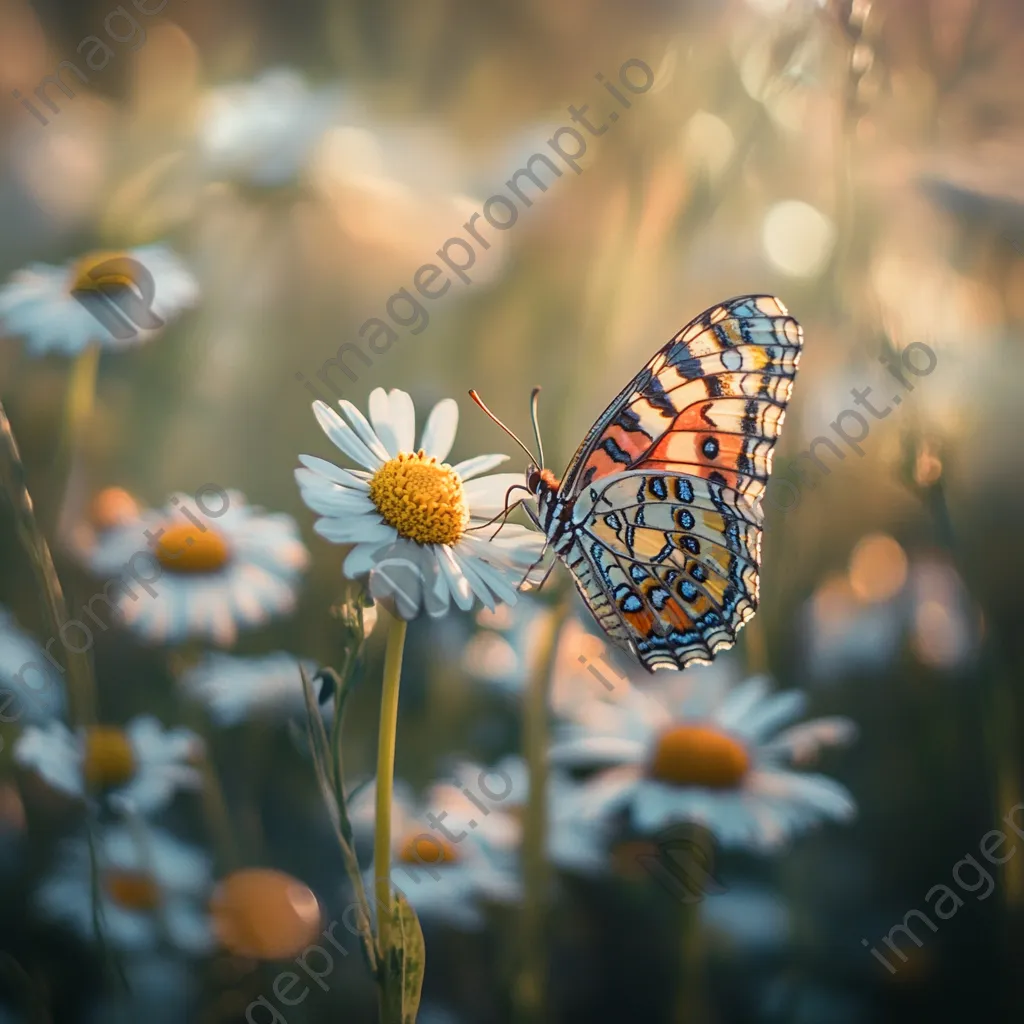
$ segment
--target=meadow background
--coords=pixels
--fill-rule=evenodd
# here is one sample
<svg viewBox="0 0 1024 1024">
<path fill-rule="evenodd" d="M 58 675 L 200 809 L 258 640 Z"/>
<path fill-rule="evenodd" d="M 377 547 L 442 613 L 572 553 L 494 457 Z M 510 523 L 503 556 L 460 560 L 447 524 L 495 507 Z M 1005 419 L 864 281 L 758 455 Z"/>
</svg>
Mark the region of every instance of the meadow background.
<svg viewBox="0 0 1024 1024">
<path fill-rule="evenodd" d="M 995 868 L 989 898 L 972 896 L 891 975 L 861 943 L 877 944 L 1021 800 L 1022 647 L 1020 631 L 1024 284 L 1024 12 L 1015 0 L 543 2 L 173 0 L 144 23 L 143 44 L 110 43 L 116 55 L 43 126 L 17 101 L 104 25 L 111 3 L 0 0 L 0 278 L 28 264 L 159 241 L 172 246 L 197 278 L 201 298 L 149 344 L 102 356 L 94 407 L 70 452 L 63 439 L 71 361 L 30 355 L 16 335 L 0 339 L 0 393 L 20 445 L 30 490 L 73 609 L 96 592 L 66 528 L 102 487 L 123 486 L 149 506 L 212 481 L 296 518 L 312 557 L 294 613 L 241 636 L 234 653 L 288 652 L 336 665 L 344 642 L 333 608 L 344 596 L 339 549 L 317 538 L 292 476 L 299 452 L 333 458 L 298 372 L 332 398 L 315 374 L 463 224 L 585 102 L 599 115 L 614 103 L 599 83 L 635 57 L 654 70 L 654 85 L 527 209 L 444 297 L 428 303 L 429 325 L 401 338 L 333 390 L 363 409 L 373 387 L 409 390 L 421 419 L 437 399 L 456 396 L 463 418 L 452 460 L 511 447 L 465 396 L 470 386 L 526 437 L 529 388 L 538 383 L 547 460 L 558 473 L 604 405 L 678 327 L 716 301 L 747 292 L 776 293 L 805 327 L 805 350 L 776 460 L 775 477 L 800 480 L 799 454 L 869 385 L 883 403 L 901 390 L 879 359 L 919 341 L 935 352 L 936 365 L 853 452 L 801 482 L 797 499 L 768 500 L 760 612 L 727 657 L 738 675 L 758 670 L 809 693 L 811 715 L 847 714 L 859 725 L 859 741 L 826 761 L 859 804 L 854 824 L 826 826 L 775 857 L 727 856 L 721 877 L 762 892 L 733 928 L 708 929 L 702 972 L 707 1021 L 806 1024 L 1007 1018 L 1023 1008 L 1024 852 Z M 18 723 L 3 726 L 0 795 L 0 1020 L 237 1022 L 281 968 L 223 950 L 132 996 L 120 993 L 96 946 L 38 916 L 31 897 L 79 812 L 11 760 Z M 610 874 L 601 881 L 563 878 L 550 903 L 551 1021 L 675 1020 L 679 932 L 673 905 L 649 878 Z M 316 892 L 328 920 L 348 903 L 344 876 L 301 741 L 281 722 L 221 731 L 211 739 L 242 861 L 286 870 Z M 432 781 L 457 754 L 488 763 L 520 748 L 518 706 L 476 679 L 464 655 L 478 622 L 455 612 L 441 623 L 414 622 L 405 657 L 396 774 L 417 787 Z M 200 132 L 211 91 L 282 67 L 300 74 L 312 93 L 288 114 L 318 124 L 316 90 L 331 90 L 331 110 L 293 172 L 271 183 L 209 165 Z M 508 1020 L 516 909 L 501 908 L 478 934 L 428 924 L 423 1020 Z M 108 721 L 152 710 L 168 724 L 185 720 L 166 652 L 111 628 L 91 652 Z M 353 943 L 329 986 L 287 1013 L 287 1022 L 372 1021 L 374 1004 Z M 7 504 L 0 513 L 0 602 L 40 641 L 48 635 L 37 589 Z M 346 725 L 346 769 L 353 780 L 373 772 L 382 642 L 374 634 Z M 206 842 L 196 801 L 182 796 L 169 813 L 182 833 Z"/>
</svg>

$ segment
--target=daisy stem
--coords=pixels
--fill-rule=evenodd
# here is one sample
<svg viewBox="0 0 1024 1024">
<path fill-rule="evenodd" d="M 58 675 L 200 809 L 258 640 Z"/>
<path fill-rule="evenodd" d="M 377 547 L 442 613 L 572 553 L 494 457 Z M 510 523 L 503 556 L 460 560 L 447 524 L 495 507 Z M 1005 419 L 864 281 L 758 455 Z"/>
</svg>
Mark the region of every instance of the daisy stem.
<svg viewBox="0 0 1024 1024">
<path fill-rule="evenodd" d="M 558 649 L 558 640 L 570 609 L 570 602 L 567 596 L 561 600 L 551 614 L 537 651 L 533 672 L 529 680 L 523 715 L 523 746 L 528 775 L 528 796 L 523 825 L 523 867 L 524 899 L 520 937 L 520 970 L 515 986 L 516 1019 L 523 1022 L 543 1020 L 546 1002 L 547 948 L 546 944 L 549 873 L 547 855 L 547 803 L 549 691 Z"/>
<path fill-rule="evenodd" d="M 74 362 L 69 383 L 66 401 L 65 442 L 69 449 L 81 440 L 81 433 L 92 413 L 94 406 L 100 354 L 100 346 L 93 342 L 81 352 Z"/>
<path fill-rule="evenodd" d="M 382 972 L 387 972 L 390 952 L 394 944 L 392 921 L 392 895 L 390 877 L 391 827 L 396 739 L 400 682 L 407 623 L 402 619 L 395 617 L 390 620 L 384 663 L 377 758 L 374 848 L 375 897 L 377 906 L 379 965 Z M 384 1017 L 384 984 L 380 988 L 381 996 L 382 1024 L 388 1024 Z"/>
<path fill-rule="evenodd" d="M 676 1024 L 705 1024 L 707 1016 L 703 995 L 703 957 L 700 900 L 692 900 L 682 904 L 680 940 L 680 968 L 675 1017 Z"/>
</svg>

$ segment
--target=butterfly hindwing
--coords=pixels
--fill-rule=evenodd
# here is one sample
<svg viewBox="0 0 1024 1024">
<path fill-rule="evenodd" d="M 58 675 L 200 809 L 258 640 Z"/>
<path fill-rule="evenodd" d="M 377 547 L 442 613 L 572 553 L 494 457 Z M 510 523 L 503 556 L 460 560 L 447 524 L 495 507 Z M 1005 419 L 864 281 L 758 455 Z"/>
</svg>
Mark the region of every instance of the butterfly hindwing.
<svg viewBox="0 0 1024 1024">
<path fill-rule="evenodd" d="M 604 585 L 608 600 L 600 602 L 595 613 L 607 631 L 607 619 L 615 617 L 620 628 L 610 635 L 619 641 L 621 632 L 647 667 L 678 667 L 711 659 L 717 651 L 733 643 L 737 629 L 755 612 L 758 597 L 761 530 L 741 505 L 728 504 L 726 487 L 680 476 L 649 475 L 636 472 L 610 477 L 582 517 L 580 553 L 585 557 L 586 573 Z"/>
<path fill-rule="evenodd" d="M 571 504 L 579 538 L 565 558 L 589 607 L 611 639 L 634 650 L 648 669 L 675 668 L 710 660 L 716 652 L 733 644 L 737 630 L 755 613 L 758 597 L 763 493 L 770 473 L 773 446 L 780 433 L 802 346 L 802 330 L 776 298 L 748 295 L 710 308 L 676 335 L 624 389 L 589 432 L 564 476 L 557 499 Z"/>
</svg>

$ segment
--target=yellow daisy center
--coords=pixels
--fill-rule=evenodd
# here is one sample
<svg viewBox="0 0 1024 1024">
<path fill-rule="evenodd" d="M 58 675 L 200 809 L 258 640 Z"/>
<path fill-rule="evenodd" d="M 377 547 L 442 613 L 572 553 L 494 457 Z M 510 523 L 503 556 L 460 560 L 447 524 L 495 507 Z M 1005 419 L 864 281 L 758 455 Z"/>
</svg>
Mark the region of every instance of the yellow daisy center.
<svg viewBox="0 0 1024 1024">
<path fill-rule="evenodd" d="M 296 956 L 315 941 L 321 925 L 322 910 L 314 893 L 298 879 L 273 869 L 241 869 L 222 879 L 211 899 L 210 908 L 214 930 L 222 946 L 236 955 L 257 959 L 283 959 Z"/>
<path fill-rule="evenodd" d="M 136 911 L 151 911 L 157 908 L 161 901 L 161 894 L 158 886 L 151 876 L 142 871 L 124 870 L 112 870 L 105 873 L 104 880 L 104 887 L 110 899 L 119 906 Z"/>
<path fill-rule="evenodd" d="M 83 768 L 86 781 L 93 788 L 105 788 L 121 786 L 131 780 L 136 768 L 134 751 L 126 734 L 118 728 L 107 726 L 93 726 L 85 734 Z"/>
<path fill-rule="evenodd" d="M 385 521 L 396 529 L 400 535 L 421 544 L 455 545 L 470 521 L 469 510 L 462 481 L 453 468 L 420 451 L 416 453 L 402 453 L 387 462 L 377 470 L 369 482 L 371 499 Z"/>
<path fill-rule="evenodd" d="M 83 256 L 72 265 L 70 275 L 69 290 L 73 292 L 79 290 L 98 291 L 101 284 L 108 289 L 112 286 L 128 288 L 138 287 L 138 283 L 131 275 L 127 265 L 117 268 L 106 269 L 100 274 L 96 274 L 97 270 L 112 261 L 129 261 L 128 253 L 116 251 L 97 251 Z"/>
<path fill-rule="evenodd" d="M 226 542 L 221 534 L 209 527 L 202 529 L 189 523 L 177 523 L 164 528 L 156 544 L 156 557 L 163 568 L 171 572 L 186 574 L 212 573 L 222 569 L 229 560 L 230 552 Z"/>
<path fill-rule="evenodd" d="M 737 740 L 712 727 L 692 725 L 678 725 L 668 729 L 659 736 L 648 770 L 649 777 L 670 784 L 680 786 L 698 786 L 720 789 L 736 788 L 745 776 L 750 766 L 750 759 L 746 747 Z"/>
<path fill-rule="evenodd" d="M 409 835 L 398 844 L 397 861 L 401 863 L 422 865 L 455 864 L 461 860 L 461 856 L 452 842 L 441 836 L 436 836 L 421 832 Z"/>
</svg>

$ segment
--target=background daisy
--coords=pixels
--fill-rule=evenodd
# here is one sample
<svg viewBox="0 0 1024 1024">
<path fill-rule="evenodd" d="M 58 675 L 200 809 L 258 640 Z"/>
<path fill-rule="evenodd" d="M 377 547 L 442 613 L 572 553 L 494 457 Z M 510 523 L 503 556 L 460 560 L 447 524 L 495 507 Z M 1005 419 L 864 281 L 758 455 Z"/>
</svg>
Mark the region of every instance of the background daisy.
<svg viewBox="0 0 1024 1024">
<path fill-rule="evenodd" d="M 6 334 L 22 337 L 30 354 L 37 356 L 53 352 L 74 357 L 92 343 L 111 349 L 125 348 L 151 340 L 171 320 L 198 301 L 200 286 L 180 258 L 165 246 L 153 245 L 117 251 L 90 252 L 60 267 L 35 262 L 14 274 L 0 290 L 0 326 Z M 105 291 L 125 316 L 118 316 L 97 290 L 97 280 L 104 285 Z M 117 300 L 116 288 L 124 289 L 124 300 Z"/>
<path fill-rule="evenodd" d="M 205 637 L 220 645 L 231 645 L 241 628 L 251 628 L 293 610 L 300 577 L 309 559 L 292 517 L 248 505 L 240 491 L 224 491 L 208 504 L 220 502 L 221 512 L 205 516 L 188 495 L 172 495 L 164 509 L 141 511 L 136 519 L 125 520 L 98 536 L 88 559 L 89 568 L 98 576 L 118 577 L 129 563 L 145 565 L 146 587 L 132 595 L 120 588 L 116 606 L 120 620 L 149 641 L 175 644 L 191 637 Z"/>
<path fill-rule="evenodd" d="M 179 727 L 165 730 L 154 717 L 146 715 L 129 722 L 123 729 L 106 725 L 92 726 L 72 733 L 62 722 L 53 721 L 45 726 L 30 726 L 24 730 L 14 747 L 14 759 L 24 768 L 34 770 L 51 786 L 73 797 L 84 798 L 90 788 L 109 796 L 114 796 L 126 806 L 143 814 L 156 812 L 168 804 L 178 789 L 198 789 L 203 781 L 197 764 L 204 755 L 202 741 L 190 730 Z"/>
<path fill-rule="evenodd" d="M 678 821 L 692 821 L 709 829 L 726 848 L 740 846 L 763 850 L 776 849 L 804 830 L 827 820 L 849 821 L 855 813 L 854 799 L 843 785 L 821 774 L 793 771 L 793 765 L 811 761 L 823 747 L 848 743 L 855 737 L 855 725 L 847 718 L 822 718 L 791 726 L 803 712 L 807 697 L 795 689 L 769 696 L 767 679 L 757 676 L 709 701 L 709 692 L 696 693 L 677 678 L 644 693 L 634 690 L 625 701 L 601 707 L 600 722 L 591 705 L 588 724 L 566 723 L 551 755 L 558 764 L 602 768 L 587 784 L 584 800 L 588 815 L 604 816 L 625 808 L 636 828 L 650 834 Z"/>
<path fill-rule="evenodd" d="M 158 829 L 117 826 L 104 829 L 96 838 L 99 892 L 105 940 L 124 952 L 139 953 L 156 950 L 165 942 L 182 953 L 199 956 L 208 952 L 214 943 L 204 904 L 211 882 L 211 862 L 205 853 Z M 65 922 L 86 939 L 94 939 L 90 855 L 85 839 L 75 838 L 63 842 L 55 868 L 36 894 L 39 911 L 48 918 Z"/>
<path fill-rule="evenodd" d="M 213 721 L 222 727 L 230 727 L 254 717 L 293 717 L 305 715 L 306 707 L 302 681 L 299 670 L 300 660 L 293 655 L 281 652 L 245 658 L 214 652 L 204 656 L 199 663 L 184 672 L 179 681 L 183 690 L 206 707 Z M 316 690 L 323 685 L 313 678 L 319 669 L 316 663 L 307 659 L 300 662 Z"/>
<path fill-rule="evenodd" d="M 408 785 L 397 782 L 392 803 L 392 841 L 391 880 L 393 888 L 405 896 L 422 919 L 447 922 L 462 928 L 479 929 L 484 923 L 483 907 L 488 902 L 508 903 L 520 898 L 520 884 L 511 864 L 489 843 L 477 837 L 464 806 L 454 804 L 451 809 L 415 800 Z M 372 821 L 376 787 L 371 784 L 360 790 L 350 805 L 354 825 L 365 834 Z M 367 892 L 373 892 L 374 871 L 371 867 L 365 878 Z M 441 826 L 433 826 L 427 813 L 441 814 Z"/>
</svg>

